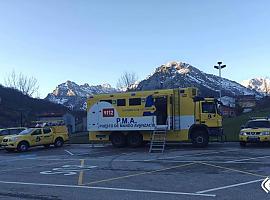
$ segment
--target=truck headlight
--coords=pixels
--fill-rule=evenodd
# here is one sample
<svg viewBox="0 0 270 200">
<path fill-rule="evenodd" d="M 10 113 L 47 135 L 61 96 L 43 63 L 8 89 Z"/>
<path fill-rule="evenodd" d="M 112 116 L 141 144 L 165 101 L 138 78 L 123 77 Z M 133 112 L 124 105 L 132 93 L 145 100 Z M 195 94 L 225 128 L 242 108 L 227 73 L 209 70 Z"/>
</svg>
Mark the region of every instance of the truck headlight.
<svg viewBox="0 0 270 200">
<path fill-rule="evenodd" d="M 240 132 L 240 135 L 246 135 L 246 132 Z"/>
<path fill-rule="evenodd" d="M 270 135 L 270 132 L 266 131 L 265 132 L 261 132 L 261 135 Z"/>
<path fill-rule="evenodd" d="M 18 137 L 13 137 L 9 139 L 10 142 L 14 142 L 18 140 Z"/>
</svg>

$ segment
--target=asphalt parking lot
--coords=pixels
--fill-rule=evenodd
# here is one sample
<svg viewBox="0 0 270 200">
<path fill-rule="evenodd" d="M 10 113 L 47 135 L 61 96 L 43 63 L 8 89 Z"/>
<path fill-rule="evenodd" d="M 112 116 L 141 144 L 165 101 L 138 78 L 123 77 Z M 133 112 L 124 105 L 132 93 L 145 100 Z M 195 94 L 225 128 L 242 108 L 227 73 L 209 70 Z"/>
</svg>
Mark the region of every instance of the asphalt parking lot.
<svg viewBox="0 0 270 200">
<path fill-rule="evenodd" d="M 226 143 L 222 144 L 214 143 L 203 149 L 193 148 L 189 145 L 169 146 L 163 154 L 157 153 L 148 154 L 148 147 L 136 149 L 115 149 L 109 145 L 92 148 L 88 145 L 67 145 L 62 148 L 52 148 L 48 149 L 40 148 L 35 148 L 25 153 L 10 153 L 0 150 L 0 199 L 31 199 L 40 200 L 79 199 L 148 199 L 247 199 L 269 199 L 270 195 L 262 190 L 261 183 L 270 173 L 270 146 L 261 146 L 253 145 L 246 148 L 240 148 L 238 143 Z"/>
</svg>

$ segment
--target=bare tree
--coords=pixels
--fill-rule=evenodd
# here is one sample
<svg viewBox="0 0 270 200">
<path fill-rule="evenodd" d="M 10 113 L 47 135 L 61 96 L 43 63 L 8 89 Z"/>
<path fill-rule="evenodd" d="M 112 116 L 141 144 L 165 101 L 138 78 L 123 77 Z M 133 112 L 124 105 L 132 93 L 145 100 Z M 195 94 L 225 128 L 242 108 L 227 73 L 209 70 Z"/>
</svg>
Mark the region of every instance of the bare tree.
<svg viewBox="0 0 270 200">
<path fill-rule="evenodd" d="M 268 77 L 264 77 L 263 80 L 263 89 L 265 93 L 266 96 L 268 96 L 270 92 L 270 86 L 268 82 L 269 78 Z"/>
<path fill-rule="evenodd" d="M 118 88 L 123 89 L 127 89 L 127 90 L 131 89 L 132 85 L 134 85 L 138 79 L 137 73 L 136 75 L 134 72 L 124 72 L 118 80 L 117 85 Z"/>
<path fill-rule="evenodd" d="M 37 79 L 33 77 L 29 77 L 21 73 L 17 74 L 14 70 L 9 74 L 8 74 L 4 81 L 5 82 L 5 86 L 8 87 L 16 89 L 20 91 L 24 94 L 32 97 L 34 95 L 38 96 L 38 93 L 39 87 Z"/>
</svg>

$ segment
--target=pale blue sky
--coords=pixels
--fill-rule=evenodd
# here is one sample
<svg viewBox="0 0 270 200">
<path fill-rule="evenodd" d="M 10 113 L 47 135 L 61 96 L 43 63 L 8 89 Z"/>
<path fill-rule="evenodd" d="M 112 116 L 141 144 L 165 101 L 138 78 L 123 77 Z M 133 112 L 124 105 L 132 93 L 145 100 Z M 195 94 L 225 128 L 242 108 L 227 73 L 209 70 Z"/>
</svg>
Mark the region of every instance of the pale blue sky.
<svg viewBox="0 0 270 200">
<path fill-rule="evenodd" d="M 99 0 L 0 0 L 0 83 L 2 83 L 6 74 L 14 70 L 37 78 L 40 85 L 40 92 L 42 97 L 53 90 L 57 85 L 69 79 L 80 84 L 86 83 L 95 84 L 109 83 L 114 87 L 122 71 L 132 71 L 137 73 L 140 79 L 144 78 L 160 65 L 169 61 L 175 60 L 189 63 L 208 73 L 218 74 L 213 66 L 219 59 L 229 66 L 223 72 L 224 77 L 238 81 L 254 77 L 270 75 L 269 57 L 270 53 L 270 1 L 266 0 L 177 0 L 173 1 L 151 0 L 109 0 L 105 1 Z"/>
</svg>

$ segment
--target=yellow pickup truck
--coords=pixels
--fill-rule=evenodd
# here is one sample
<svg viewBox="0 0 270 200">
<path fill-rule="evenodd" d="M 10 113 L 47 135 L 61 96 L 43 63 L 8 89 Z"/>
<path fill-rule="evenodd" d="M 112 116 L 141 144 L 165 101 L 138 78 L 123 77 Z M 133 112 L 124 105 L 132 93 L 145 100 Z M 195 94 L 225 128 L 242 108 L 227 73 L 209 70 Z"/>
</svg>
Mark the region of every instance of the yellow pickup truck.
<svg viewBox="0 0 270 200">
<path fill-rule="evenodd" d="M 0 129 L 0 146 L 1 144 L 1 143 L 4 137 L 8 136 L 9 135 L 16 135 L 20 133 L 21 132 L 27 128 L 24 127 L 16 127 L 12 128 L 8 128 Z"/>
<path fill-rule="evenodd" d="M 255 118 L 250 120 L 245 124 L 247 125 L 242 126 L 241 129 L 239 136 L 240 146 L 245 147 L 247 143 L 261 143 L 263 142 L 270 143 L 270 119 L 268 118 Z"/>
<path fill-rule="evenodd" d="M 12 135 L 4 137 L 2 141 L 1 146 L 5 148 L 8 151 L 12 151 L 16 150 L 20 152 L 22 152 L 26 151 L 31 147 L 38 146 L 42 146 L 42 145 L 47 148 L 52 144 L 56 147 L 60 147 L 69 139 L 68 132 L 66 126 L 53 126 L 53 127 L 31 128 L 29 128 L 21 132 L 17 135 Z"/>
</svg>

